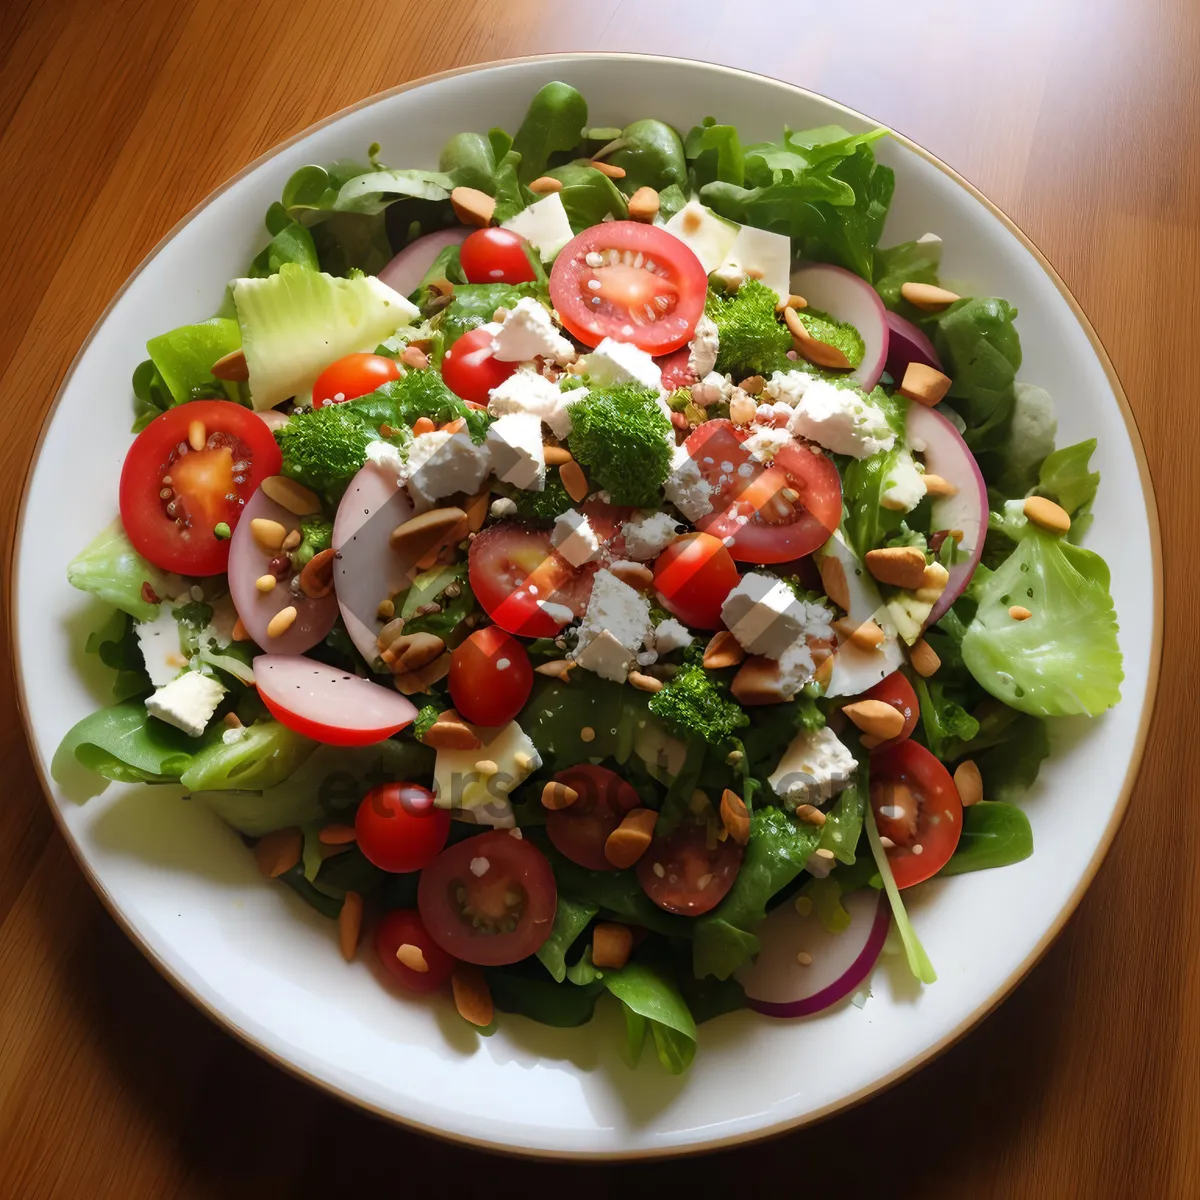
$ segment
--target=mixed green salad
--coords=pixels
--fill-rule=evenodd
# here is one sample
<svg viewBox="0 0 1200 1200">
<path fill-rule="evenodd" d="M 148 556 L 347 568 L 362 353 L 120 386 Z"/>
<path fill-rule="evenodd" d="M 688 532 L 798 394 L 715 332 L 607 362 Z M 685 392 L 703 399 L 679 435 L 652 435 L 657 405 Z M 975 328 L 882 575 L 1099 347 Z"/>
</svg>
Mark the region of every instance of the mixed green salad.
<svg viewBox="0 0 1200 1200">
<path fill-rule="evenodd" d="M 584 1025 L 605 993 L 623 1006 L 631 1063 L 649 1042 L 668 1072 L 691 1063 L 698 1023 L 740 1006 L 796 1018 L 866 994 L 868 974 L 890 935 L 923 985 L 937 978 L 904 908 L 904 891 L 935 877 L 1015 863 L 1033 852 L 1030 824 L 1019 805 L 1051 747 L 1053 719 L 1117 704 L 1123 671 L 1106 563 L 1079 544 L 1099 482 L 1091 441 L 1056 449 L 1052 397 L 1016 377 L 1022 361 L 1014 307 L 999 297 L 956 294 L 942 285 L 938 236 L 880 247 L 895 178 L 873 151 L 883 133 L 821 127 L 750 145 L 711 118 L 683 133 L 652 117 L 599 129 L 575 88 L 552 82 L 535 95 L 519 130 L 455 135 L 434 171 L 349 162 L 297 170 L 265 216 L 269 240 L 211 317 L 152 338 L 133 376 L 135 435 L 119 479 L 120 516 L 69 566 L 69 581 L 113 608 L 86 646 L 114 671 L 113 702 L 66 733 L 54 772 L 77 762 L 111 781 L 177 784 L 240 834 L 262 870 L 332 922 L 348 961 L 366 940 L 403 993 L 452 992 L 461 1016 L 487 1032 L 505 1012 L 560 1026 Z"/>
</svg>

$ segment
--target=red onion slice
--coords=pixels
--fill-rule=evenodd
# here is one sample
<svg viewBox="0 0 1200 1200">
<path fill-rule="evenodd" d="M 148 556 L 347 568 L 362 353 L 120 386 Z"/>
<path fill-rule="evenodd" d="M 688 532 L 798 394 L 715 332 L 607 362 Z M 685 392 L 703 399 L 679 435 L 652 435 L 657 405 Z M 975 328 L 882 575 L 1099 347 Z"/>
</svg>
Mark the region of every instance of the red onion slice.
<svg viewBox="0 0 1200 1200">
<path fill-rule="evenodd" d="M 883 947 L 890 920 L 890 908 L 886 895 L 868 887 L 841 898 L 852 922 L 842 933 L 828 933 L 814 911 L 802 917 L 790 900 L 773 910 L 755 931 L 762 947 L 755 962 L 737 974 L 752 1009 L 769 1016 L 788 1019 L 809 1016 L 828 1008 L 855 992 L 868 976 Z M 811 956 L 811 963 L 802 966 L 796 955 L 802 952 Z"/>
<path fill-rule="evenodd" d="M 894 312 L 888 311 L 885 318 L 890 330 L 886 365 L 886 369 L 898 385 L 902 380 L 906 369 L 910 362 L 916 361 L 937 370 L 942 371 L 942 364 L 933 344 L 924 332 L 912 322 Z"/>
<path fill-rule="evenodd" d="M 441 252 L 448 246 L 461 244 L 472 230 L 460 226 L 433 232 L 418 238 L 399 252 L 378 274 L 379 279 L 401 295 L 407 297 L 415 290 Z"/>
<path fill-rule="evenodd" d="M 878 382 L 887 360 L 890 334 L 886 309 L 872 286 L 851 272 L 830 264 L 812 264 L 799 269 L 791 275 L 791 290 L 804 297 L 810 307 L 826 313 L 837 320 L 855 326 L 864 342 L 864 355 L 860 366 L 847 376 L 862 390 L 869 392 Z"/>
</svg>

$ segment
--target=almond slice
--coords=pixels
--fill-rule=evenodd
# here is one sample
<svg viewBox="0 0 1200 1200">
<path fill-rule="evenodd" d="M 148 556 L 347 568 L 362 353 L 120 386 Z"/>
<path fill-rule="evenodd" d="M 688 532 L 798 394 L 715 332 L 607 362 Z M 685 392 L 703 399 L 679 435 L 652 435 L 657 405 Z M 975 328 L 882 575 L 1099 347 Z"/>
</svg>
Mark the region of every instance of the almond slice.
<svg viewBox="0 0 1200 1200">
<path fill-rule="evenodd" d="M 560 679 L 563 683 L 569 682 L 570 671 L 574 668 L 575 664 L 572 660 L 564 659 L 551 660 L 540 664 L 534 668 L 536 674 Z"/>
<path fill-rule="evenodd" d="M 826 823 L 826 814 L 818 808 L 811 804 L 800 804 L 795 811 L 796 818 L 801 821 L 819 828 Z"/>
<path fill-rule="evenodd" d="M 616 165 L 601 161 L 595 160 L 590 160 L 589 165 L 611 179 L 623 179 L 626 175 L 626 171 L 622 168 Z"/>
<path fill-rule="evenodd" d="M 915 590 L 923 585 L 926 564 L 925 556 L 917 547 L 905 547 L 890 547 L 868 551 L 865 557 L 866 568 L 875 579 L 904 589 Z"/>
<path fill-rule="evenodd" d="M 910 647 L 909 656 L 912 667 L 920 676 L 927 678 L 935 674 L 941 664 L 940 658 L 924 638 L 920 638 Z"/>
<path fill-rule="evenodd" d="M 784 684 L 778 661 L 763 656 L 751 656 L 745 660 L 730 685 L 731 695 L 744 706 L 755 706 L 787 702 L 791 698 Z M 832 665 L 832 655 L 827 661 Z M 820 679 L 819 671 L 816 678 Z"/>
<path fill-rule="evenodd" d="M 462 224 L 484 227 L 488 226 L 494 217 L 496 202 L 494 198 L 479 190 L 466 187 L 456 187 L 451 192 L 450 200 L 456 216 Z"/>
<path fill-rule="evenodd" d="M 615 868 L 625 869 L 633 866 L 641 857 L 650 844 L 659 814 L 654 810 L 646 808 L 635 808 L 627 813 L 617 828 L 608 837 L 605 844 L 605 857 Z"/>
<path fill-rule="evenodd" d="M 486 1027 L 492 1023 L 494 1012 L 492 997 L 485 976 L 479 967 L 460 962 L 455 968 L 451 977 L 452 989 L 456 1007 L 460 1015 L 468 1022 L 478 1027 Z"/>
<path fill-rule="evenodd" d="M 559 467 L 560 478 L 564 488 L 573 500 L 578 503 L 586 498 L 590 489 L 585 473 L 576 460 L 572 459 Z"/>
<path fill-rule="evenodd" d="M 299 586 L 304 595 L 312 599 L 318 599 L 328 596 L 334 588 L 333 568 L 337 553 L 331 548 L 327 548 L 314 555 L 302 569 L 299 576 Z"/>
<path fill-rule="evenodd" d="M 831 369 L 849 370 L 853 365 L 841 350 L 812 336 L 793 307 L 789 304 L 784 310 L 785 323 L 792 334 L 796 351 L 807 360 L 815 365 Z"/>
<path fill-rule="evenodd" d="M 424 744 L 438 750 L 473 750 L 481 747 L 481 741 L 459 716 L 454 709 L 447 709 L 439 715 L 421 739 Z"/>
<path fill-rule="evenodd" d="M 467 523 L 466 513 L 460 508 L 453 506 L 433 509 L 409 519 L 395 529 L 390 536 L 391 549 L 408 561 L 419 563 L 431 550 L 435 553 L 451 541 L 456 530 Z"/>
<path fill-rule="evenodd" d="M 362 896 L 355 892 L 347 891 L 338 918 L 338 926 L 339 948 L 344 959 L 348 962 L 353 960 L 356 954 L 361 934 L 364 906 Z"/>
<path fill-rule="evenodd" d="M 905 397 L 928 407 L 934 407 L 945 397 L 952 383 L 951 379 L 940 371 L 923 363 L 913 361 L 908 364 L 903 378 L 897 390 Z"/>
<path fill-rule="evenodd" d="M 901 288 L 901 296 L 916 307 L 926 312 L 939 312 L 960 299 L 959 295 L 948 290 L 931 284 L 910 281 L 903 284 Z"/>
<path fill-rule="evenodd" d="M 528 184 L 529 190 L 540 196 L 562 191 L 564 185 L 561 180 L 547 176 L 541 176 Z"/>
<path fill-rule="evenodd" d="M 720 814 L 723 826 L 729 836 L 739 845 L 746 846 L 750 836 L 750 817 L 743 799 L 730 789 L 725 789 L 722 794 L 720 805 Z"/>
<path fill-rule="evenodd" d="M 300 861 L 303 845 L 303 835 L 299 828 L 291 827 L 270 832 L 262 836 L 254 845 L 254 855 L 260 871 L 265 877 L 276 878 L 290 870 Z"/>
<path fill-rule="evenodd" d="M 247 382 L 249 378 L 249 372 L 247 360 L 243 349 L 239 348 L 219 358 L 210 368 L 210 373 L 214 378 L 231 382 Z"/>
<path fill-rule="evenodd" d="M 631 953 L 633 942 L 632 931 L 626 926 L 610 922 L 601 922 L 596 925 L 593 933 L 592 960 L 594 966 L 606 969 L 619 969 L 625 966 Z"/>
<path fill-rule="evenodd" d="M 542 806 L 551 811 L 559 811 L 572 805 L 578 800 L 579 794 L 575 789 L 559 781 L 551 780 L 544 785 L 541 797 Z"/>
<path fill-rule="evenodd" d="M 573 460 L 571 452 L 564 447 L 553 445 L 545 445 L 543 453 L 545 463 L 549 466 L 561 466 Z"/>
<path fill-rule="evenodd" d="M 635 670 L 629 672 L 627 679 L 631 686 L 638 690 L 649 693 L 655 693 L 662 690 L 664 686 L 663 681 Z"/>
<path fill-rule="evenodd" d="M 960 763 L 954 772 L 953 779 L 963 806 L 968 807 L 980 802 L 983 798 L 983 787 L 981 773 L 977 765 L 973 760 L 967 759 Z"/>
<path fill-rule="evenodd" d="M 877 649 L 885 640 L 885 633 L 872 618 L 860 623 L 848 617 L 844 617 L 833 621 L 833 627 L 841 639 L 867 650 Z"/>
<path fill-rule="evenodd" d="M 947 480 L 935 474 L 927 474 L 922 477 L 927 494 L 934 496 L 953 496 L 957 494 L 959 489 Z"/>
<path fill-rule="evenodd" d="M 847 611 L 851 608 L 848 583 L 843 564 L 834 554 L 826 554 L 818 560 L 818 569 L 826 595 L 840 608 Z"/>
<path fill-rule="evenodd" d="M 317 495 L 302 484 L 285 476 L 277 475 L 266 478 L 261 485 L 264 494 L 296 516 L 306 516 L 320 512 L 321 506 Z"/>
<path fill-rule="evenodd" d="M 445 642 L 441 637 L 427 632 L 419 632 L 411 634 L 401 634 L 393 639 L 388 647 L 381 652 L 384 662 L 397 673 L 419 671 L 434 661 L 445 650 Z"/>
<path fill-rule="evenodd" d="M 865 699 L 843 706 L 842 712 L 864 733 L 885 741 L 898 736 L 903 731 L 905 719 L 902 713 L 891 705 L 883 701 L 871 699 Z"/>
<path fill-rule="evenodd" d="M 743 662 L 746 657 L 745 651 L 732 632 L 724 629 L 714 634 L 705 649 L 702 664 L 707 669 L 721 669 L 735 666 Z"/>
<path fill-rule="evenodd" d="M 322 845 L 339 846 L 353 844 L 357 839 L 357 833 L 354 825 L 340 824 L 330 824 L 318 831 L 318 840 Z"/>
<path fill-rule="evenodd" d="M 630 198 L 627 207 L 630 219 L 646 222 L 652 222 L 657 215 L 660 207 L 660 199 L 659 194 L 654 188 L 646 186 L 637 189 Z"/>
<path fill-rule="evenodd" d="M 641 563 L 623 560 L 610 564 L 609 570 L 615 577 L 635 590 L 641 592 L 649 591 L 653 587 L 654 577 L 650 568 Z"/>
</svg>

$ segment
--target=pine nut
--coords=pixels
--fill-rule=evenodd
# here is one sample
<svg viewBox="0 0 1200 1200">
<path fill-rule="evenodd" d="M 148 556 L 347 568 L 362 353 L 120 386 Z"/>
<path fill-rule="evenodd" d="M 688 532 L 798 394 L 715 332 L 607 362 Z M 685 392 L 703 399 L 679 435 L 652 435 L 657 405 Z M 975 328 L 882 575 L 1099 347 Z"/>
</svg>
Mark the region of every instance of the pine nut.
<svg viewBox="0 0 1200 1200">
<path fill-rule="evenodd" d="M 1032 617 L 1032 611 L 1024 606 L 1017 605 L 1012 605 L 1008 611 L 1010 617 L 1016 621 L 1023 621 Z"/>
<path fill-rule="evenodd" d="M 494 1006 L 486 978 L 478 967 L 460 962 L 455 968 L 451 977 L 452 989 L 456 1007 L 460 1015 L 471 1024 L 482 1028 L 491 1024 L 494 1014 Z"/>
<path fill-rule="evenodd" d="M 250 522 L 251 533 L 258 545 L 266 552 L 274 554 L 281 550 L 287 531 L 281 523 L 270 519 L 262 518 L 254 518 Z"/>
<path fill-rule="evenodd" d="M 646 186 L 637 189 L 630 198 L 627 207 L 630 219 L 646 222 L 652 222 L 659 212 L 660 204 L 659 194 L 654 188 Z"/>
<path fill-rule="evenodd" d="M 420 947 L 410 943 L 402 943 L 397 949 L 395 956 L 398 962 L 416 973 L 423 974 L 429 972 L 429 965 Z"/>
<path fill-rule="evenodd" d="M 1045 497 L 1034 496 L 1026 499 L 1023 506 L 1023 512 L 1026 518 L 1047 531 L 1058 534 L 1066 534 L 1071 526 L 1070 516 L 1061 506 Z"/>
<path fill-rule="evenodd" d="M 611 179 L 622 179 L 627 175 L 624 169 L 616 165 L 601 161 L 595 160 L 591 160 L 588 165 L 599 171 Z"/>
<path fill-rule="evenodd" d="M 293 606 L 288 606 L 276 613 L 267 626 L 267 636 L 273 639 L 281 636 L 289 630 L 297 618 L 297 609 Z"/>
<path fill-rule="evenodd" d="M 924 581 L 926 564 L 924 553 L 915 546 L 885 548 L 868 551 L 865 557 L 866 568 L 875 579 L 905 589 L 914 590 L 921 587 Z"/>
<path fill-rule="evenodd" d="M 910 648 L 909 654 L 912 667 L 921 677 L 928 678 L 935 674 L 941 664 L 941 660 L 925 639 L 919 638 Z"/>
<path fill-rule="evenodd" d="M 818 808 L 810 804 L 803 804 L 796 807 L 795 814 L 798 819 L 806 823 L 819 827 L 823 826 L 826 822 L 826 814 Z"/>
<path fill-rule="evenodd" d="M 952 383 L 951 379 L 943 373 L 923 363 L 914 361 L 909 363 L 897 390 L 905 397 L 928 407 L 934 407 L 945 397 Z"/>
<path fill-rule="evenodd" d="M 257 578 L 255 582 L 256 589 L 261 593 L 267 593 L 271 591 L 275 588 L 277 581 L 274 575 L 268 573 Z"/>
<path fill-rule="evenodd" d="M 434 432 L 436 428 L 435 424 L 429 417 L 421 416 L 412 424 L 412 431 L 415 436 L 420 436 L 425 434 Z"/>
<path fill-rule="evenodd" d="M 910 281 L 903 284 L 901 288 L 901 296 L 915 307 L 928 312 L 938 312 L 960 299 L 959 295 L 935 285 Z"/>
<path fill-rule="evenodd" d="M 260 871 L 265 877 L 276 878 L 290 870 L 300 861 L 303 845 L 303 836 L 300 829 L 292 827 L 270 832 L 259 839 L 254 848 L 255 858 Z"/>
<path fill-rule="evenodd" d="M 298 548 L 303 540 L 301 532 L 297 529 L 288 533 L 283 542 L 281 548 L 282 552 L 289 553 Z"/>
<path fill-rule="evenodd" d="M 308 516 L 320 511 L 320 501 L 312 491 L 303 485 L 285 476 L 272 476 L 262 482 L 262 490 L 267 497 L 297 516 Z"/>
<path fill-rule="evenodd" d="M 922 477 L 927 494 L 934 496 L 952 496 L 957 494 L 959 489 L 954 485 L 940 476 L 933 474 L 927 474 Z"/>
<path fill-rule="evenodd" d="M 545 195 L 558 192 L 563 189 L 563 182 L 550 176 L 542 176 L 532 181 L 528 186 L 529 190 L 539 195 Z"/>
<path fill-rule="evenodd" d="M 627 678 L 629 683 L 638 690 L 649 693 L 655 693 L 662 690 L 664 685 L 662 681 L 637 671 L 630 671 Z"/>
<path fill-rule="evenodd" d="M 834 554 L 826 554 L 818 560 L 818 569 L 826 595 L 841 609 L 848 611 L 850 607 L 848 582 L 842 562 Z"/>
<path fill-rule="evenodd" d="M 497 200 L 481 191 L 466 187 L 456 187 L 451 192 L 450 200 L 456 216 L 462 224 L 485 227 L 490 224 L 494 216 Z"/>
<path fill-rule="evenodd" d="M 954 772 L 953 781 L 959 793 L 960 800 L 964 807 L 968 807 L 977 803 L 983 799 L 983 787 L 981 773 L 977 765 L 973 760 L 967 759 L 960 763 Z"/>
<path fill-rule="evenodd" d="M 544 662 L 534 668 L 536 674 L 556 678 L 565 683 L 569 682 L 569 675 L 575 664 L 570 659 L 560 659 Z"/>
<path fill-rule="evenodd" d="M 626 814 L 617 828 L 609 836 L 605 845 L 605 857 L 611 864 L 619 869 L 631 867 L 637 862 L 650 844 L 659 814 L 654 809 L 636 808 Z"/>
<path fill-rule="evenodd" d="M 573 458 L 572 460 L 561 465 L 559 469 L 561 482 L 573 501 L 579 502 L 586 498 L 590 489 L 588 482 L 583 470 Z"/>
<path fill-rule="evenodd" d="M 188 427 L 188 444 L 193 451 L 202 451 L 205 447 L 207 440 L 207 430 L 204 422 L 197 420 L 192 420 Z"/>
<path fill-rule="evenodd" d="M 872 618 L 862 622 L 855 621 L 847 616 L 833 621 L 833 627 L 841 639 L 867 650 L 877 649 L 885 641 L 885 635 L 881 627 Z"/>
<path fill-rule="evenodd" d="M 558 781 L 550 780 L 544 785 L 541 797 L 541 803 L 547 810 L 556 811 L 572 806 L 578 799 L 579 793 L 568 785 Z"/>
<path fill-rule="evenodd" d="M 631 953 L 633 941 L 632 931 L 626 926 L 610 922 L 599 922 L 594 929 L 592 948 L 592 961 L 594 966 L 605 969 L 619 969 L 625 966 Z"/>
</svg>

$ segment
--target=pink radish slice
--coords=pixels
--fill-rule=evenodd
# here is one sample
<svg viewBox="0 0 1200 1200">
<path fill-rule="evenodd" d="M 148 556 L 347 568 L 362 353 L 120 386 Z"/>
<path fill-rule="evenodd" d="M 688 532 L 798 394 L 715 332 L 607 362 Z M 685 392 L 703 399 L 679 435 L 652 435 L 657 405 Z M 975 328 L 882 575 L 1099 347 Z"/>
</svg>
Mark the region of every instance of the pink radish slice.
<svg viewBox="0 0 1200 1200">
<path fill-rule="evenodd" d="M 890 920 L 890 906 L 885 894 L 868 887 L 841 898 L 852 920 L 847 930 L 829 934 L 814 911 L 802 917 L 790 900 L 773 910 L 755 931 L 762 947 L 754 963 L 737 974 L 751 1008 L 765 1015 L 782 1018 L 796 1018 L 814 1015 L 852 994 L 868 976 L 883 947 Z M 811 956 L 811 964 L 802 966 L 797 957 L 800 952 Z"/>
<path fill-rule="evenodd" d="M 324 743 L 348 746 L 370 745 L 385 739 L 411 723 L 417 715 L 416 707 L 397 692 L 341 670 L 302 656 L 265 654 L 254 659 L 255 682 L 260 696 L 270 712 L 283 724 L 303 735 Z"/>
<path fill-rule="evenodd" d="M 290 586 L 290 577 L 281 578 L 270 592 L 258 591 L 256 580 L 270 573 L 270 563 L 275 556 L 263 550 L 251 534 L 251 521 L 259 518 L 277 521 L 289 532 L 300 529 L 300 518 L 272 500 L 259 487 L 246 506 L 232 535 L 228 571 L 230 594 L 239 617 L 253 641 L 273 653 L 301 654 L 321 642 L 333 627 L 338 614 L 337 600 L 333 593 L 314 600 Z M 282 635 L 272 638 L 267 633 L 269 622 L 281 611 L 289 606 L 296 607 L 297 618 Z"/>
<path fill-rule="evenodd" d="M 352 480 L 338 508 L 333 527 L 333 545 L 337 553 L 334 570 L 335 591 L 346 628 L 354 644 L 373 669 L 386 670 L 379 657 L 377 636 L 384 623 L 376 614 L 380 603 L 410 586 L 409 567 L 390 547 L 390 534 L 414 514 L 407 493 L 400 488 L 395 472 L 368 462 Z"/>
<path fill-rule="evenodd" d="M 399 252 L 378 274 L 379 279 L 401 295 L 405 297 L 415 290 L 440 253 L 448 246 L 461 244 L 472 230 L 460 226 L 430 233 L 418 238 Z"/>
<path fill-rule="evenodd" d="M 887 360 L 890 334 L 885 307 L 872 286 L 851 272 L 829 264 L 812 264 L 799 269 L 791 275 L 791 290 L 806 299 L 809 307 L 823 312 L 839 321 L 853 325 L 863 339 L 865 349 L 861 365 L 847 376 L 863 391 L 870 391 L 878 382 Z"/>
<path fill-rule="evenodd" d="M 272 409 L 256 413 L 256 414 L 272 432 L 284 427 L 289 423 L 290 419 L 289 415 Z"/>
<path fill-rule="evenodd" d="M 942 364 L 933 344 L 923 331 L 912 322 L 890 310 L 885 315 L 890 332 L 886 364 L 886 370 L 899 385 L 909 364 L 914 361 L 941 371 Z"/>
<path fill-rule="evenodd" d="M 934 532 L 952 529 L 962 530 L 964 536 L 957 549 L 968 557 L 952 566 L 946 588 L 931 611 L 925 627 L 935 624 L 963 592 L 981 558 L 987 527 L 988 503 L 986 485 L 974 456 L 951 421 L 932 409 L 918 403 L 910 403 L 906 422 L 906 440 L 911 448 L 922 453 L 926 472 L 939 476 L 958 488 L 956 495 L 934 498 L 931 510 L 931 528 Z"/>
</svg>

